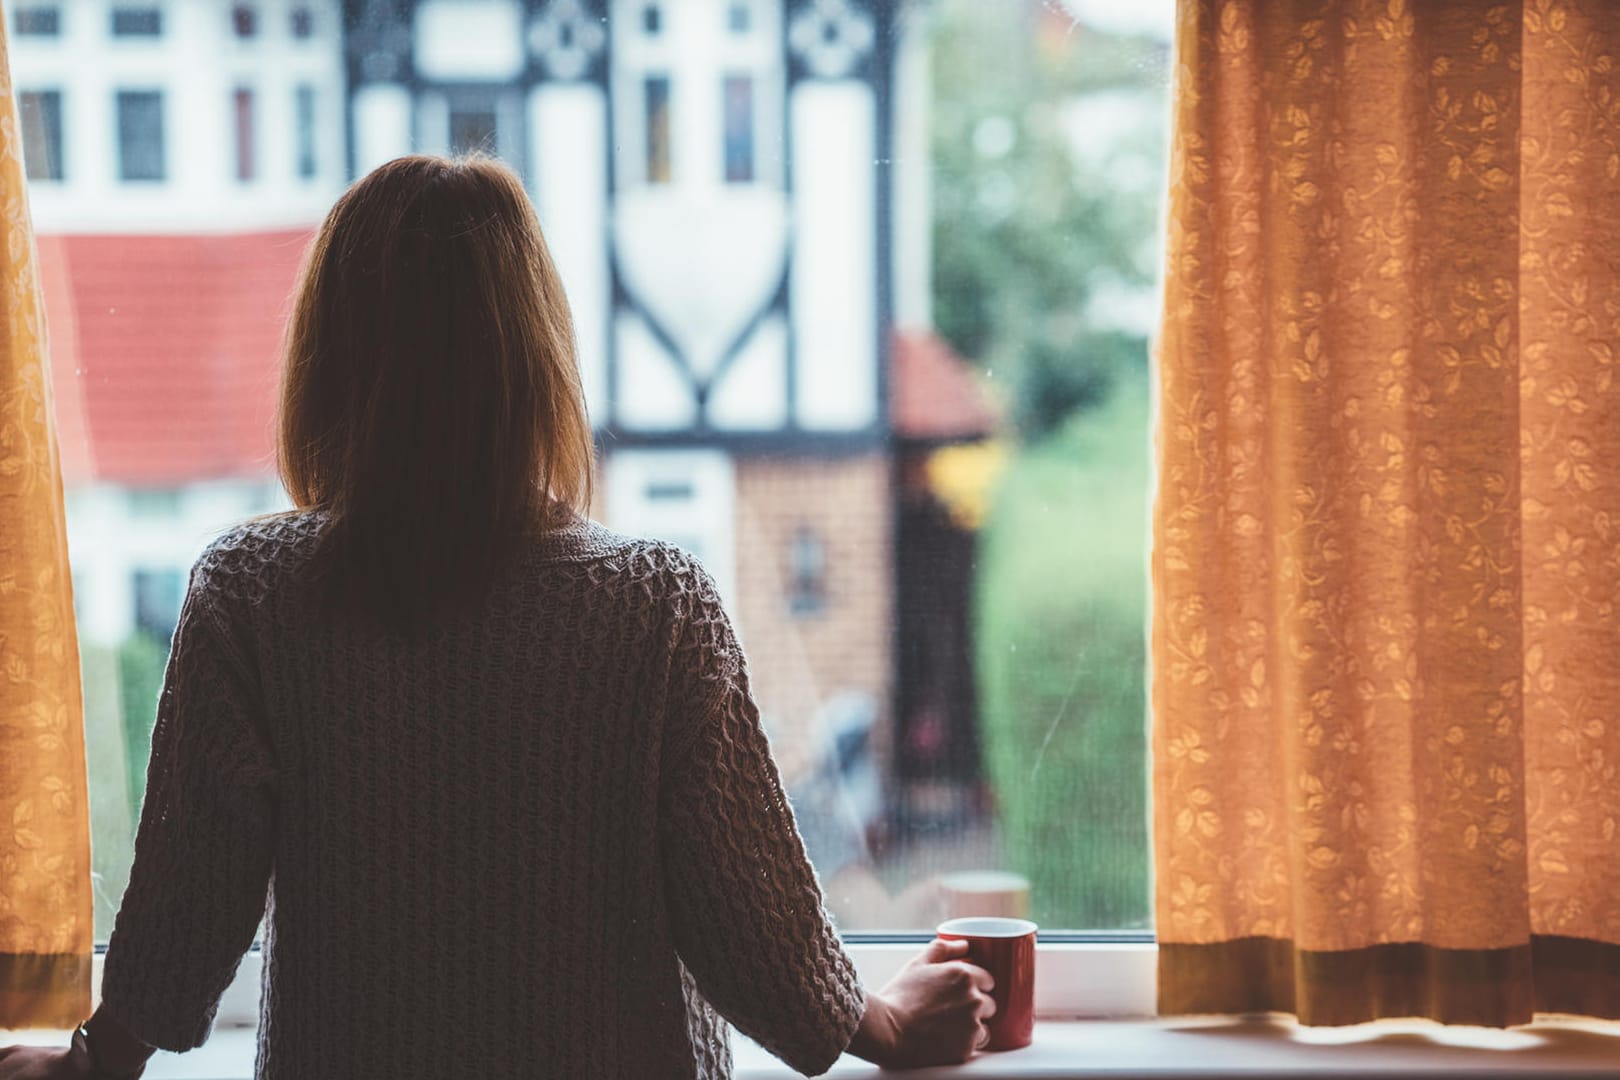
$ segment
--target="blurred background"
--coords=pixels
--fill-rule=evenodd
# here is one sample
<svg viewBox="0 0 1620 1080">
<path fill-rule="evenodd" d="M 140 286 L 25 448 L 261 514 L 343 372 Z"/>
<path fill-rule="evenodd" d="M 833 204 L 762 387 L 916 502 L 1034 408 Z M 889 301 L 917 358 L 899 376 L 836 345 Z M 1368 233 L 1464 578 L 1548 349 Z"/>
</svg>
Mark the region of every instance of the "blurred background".
<svg viewBox="0 0 1620 1080">
<path fill-rule="evenodd" d="M 523 174 L 568 288 L 600 456 L 597 517 L 619 531 L 671 539 L 699 555 L 720 583 L 744 642 L 763 716 L 830 907 L 845 930 L 919 930 L 952 913 L 1028 913 L 1046 929 L 1124 930 L 1149 928 L 1145 659 L 1149 339 L 1155 324 L 1173 2 L 1168 0 L 211 0 L 15 0 L 6 11 L 49 324 L 86 695 L 99 935 L 105 938 L 127 877 L 157 693 L 192 559 L 222 527 L 288 505 L 273 472 L 272 429 L 280 338 L 300 257 L 314 227 L 347 182 L 398 153 L 485 151 Z"/>
</svg>

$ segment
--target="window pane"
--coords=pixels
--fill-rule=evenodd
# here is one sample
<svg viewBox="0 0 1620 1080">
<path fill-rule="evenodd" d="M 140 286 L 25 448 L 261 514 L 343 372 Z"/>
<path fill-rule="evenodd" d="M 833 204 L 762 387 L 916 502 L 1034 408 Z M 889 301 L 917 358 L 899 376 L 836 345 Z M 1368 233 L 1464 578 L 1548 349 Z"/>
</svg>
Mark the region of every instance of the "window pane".
<svg viewBox="0 0 1620 1080">
<path fill-rule="evenodd" d="M 274 399 L 286 302 L 310 233 L 350 180 L 396 154 L 475 149 L 504 156 L 524 177 L 568 290 L 583 378 L 602 451 L 600 517 L 616 530 L 671 539 L 699 555 L 719 584 L 746 648 L 763 721 L 835 916 L 846 930 L 925 929 L 947 913 L 1025 910 L 1048 930 L 1149 928 L 1144 645 L 1149 442 L 1146 343 L 1154 323 L 1172 3 L 810 0 L 517 0 L 475 5 L 518 35 L 419 33 L 406 5 L 242 0 L 166 28 L 158 3 L 93 4 L 88 32 L 118 34 L 95 65 L 60 64 L 62 41 L 20 31 L 29 12 L 59 7 L 36 0 L 10 11 L 17 70 L 66 72 L 19 91 L 28 176 L 57 186 L 36 202 L 85 672 L 101 935 L 123 884 L 156 692 L 185 570 L 218 528 L 286 504 L 271 475 Z"/>
<path fill-rule="evenodd" d="M 165 176 L 165 155 L 163 95 L 160 91 L 120 91 L 117 95 L 119 178 L 126 181 L 162 181 Z"/>
<path fill-rule="evenodd" d="M 724 83 L 725 134 L 725 177 L 728 182 L 751 182 L 754 178 L 754 137 L 755 133 L 753 79 L 747 76 L 728 76 Z"/>
<path fill-rule="evenodd" d="M 29 180 L 59 181 L 64 179 L 62 112 L 62 95 L 60 91 L 48 90 L 44 91 L 21 91 L 18 96 L 19 116 L 22 127 L 23 149 L 26 175 Z"/>
<path fill-rule="evenodd" d="M 670 136 L 670 79 L 664 76 L 651 76 L 646 79 L 644 87 L 646 146 L 646 179 L 648 183 L 669 183 L 672 177 Z"/>
<path fill-rule="evenodd" d="M 239 87 L 233 94 L 234 129 L 235 141 L 235 176 L 238 181 L 252 181 L 255 177 L 255 100 L 253 90 Z"/>
<path fill-rule="evenodd" d="M 316 142 L 316 99 L 315 90 L 312 86 L 302 85 L 296 88 L 295 99 L 295 110 L 297 161 L 297 175 L 302 179 L 314 178 L 317 171 Z"/>
<path fill-rule="evenodd" d="M 479 105 L 452 105 L 450 115 L 450 148 L 453 153 L 463 153 L 471 151 L 494 153 L 497 148 L 497 114 L 493 106 Z"/>
<path fill-rule="evenodd" d="M 19 6 L 15 12 L 13 25 L 16 33 L 20 36 L 54 37 L 60 35 L 60 9 L 54 5 Z"/>
<path fill-rule="evenodd" d="M 145 37 L 162 35 L 162 15 L 160 9 L 149 7 L 115 7 L 112 12 L 111 25 L 113 36 L 140 36 Z"/>
</svg>

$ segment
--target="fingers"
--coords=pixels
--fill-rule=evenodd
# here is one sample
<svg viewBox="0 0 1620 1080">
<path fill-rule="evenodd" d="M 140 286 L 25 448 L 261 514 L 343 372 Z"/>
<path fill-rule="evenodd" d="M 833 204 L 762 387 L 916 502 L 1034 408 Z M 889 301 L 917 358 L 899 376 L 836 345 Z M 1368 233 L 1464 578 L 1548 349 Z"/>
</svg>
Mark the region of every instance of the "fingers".
<svg viewBox="0 0 1620 1080">
<path fill-rule="evenodd" d="M 998 1007 L 993 997 L 988 994 L 981 994 L 976 1011 L 976 1018 L 981 1021 L 988 1020 L 997 1014 Z"/>
<path fill-rule="evenodd" d="M 972 983 L 975 988 L 987 994 L 994 990 L 995 980 L 988 970 L 970 963 L 965 963 L 966 967 L 970 968 Z"/>
<path fill-rule="evenodd" d="M 967 955 L 969 945 L 967 941 L 940 939 L 936 938 L 926 948 L 922 958 L 929 963 L 940 963 L 948 961 L 961 959 Z"/>
</svg>

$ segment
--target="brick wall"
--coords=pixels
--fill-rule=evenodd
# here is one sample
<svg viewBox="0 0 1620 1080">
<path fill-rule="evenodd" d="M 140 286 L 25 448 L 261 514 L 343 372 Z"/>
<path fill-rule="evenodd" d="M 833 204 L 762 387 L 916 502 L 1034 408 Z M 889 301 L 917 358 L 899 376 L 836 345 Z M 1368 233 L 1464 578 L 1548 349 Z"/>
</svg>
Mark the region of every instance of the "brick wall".
<svg viewBox="0 0 1620 1080">
<path fill-rule="evenodd" d="M 830 458 L 782 457 L 736 459 L 736 619 L 749 660 L 754 692 L 771 733 L 773 748 L 789 786 L 807 767 L 816 743 L 813 723 L 819 708 L 837 693 L 854 690 L 870 696 L 877 709 L 877 749 L 880 763 L 888 761 L 893 655 L 893 535 L 890 466 L 887 454 L 876 453 Z M 794 612 L 791 602 L 791 550 L 795 533 L 807 527 L 820 540 L 824 554 L 824 601 L 817 611 Z"/>
</svg>

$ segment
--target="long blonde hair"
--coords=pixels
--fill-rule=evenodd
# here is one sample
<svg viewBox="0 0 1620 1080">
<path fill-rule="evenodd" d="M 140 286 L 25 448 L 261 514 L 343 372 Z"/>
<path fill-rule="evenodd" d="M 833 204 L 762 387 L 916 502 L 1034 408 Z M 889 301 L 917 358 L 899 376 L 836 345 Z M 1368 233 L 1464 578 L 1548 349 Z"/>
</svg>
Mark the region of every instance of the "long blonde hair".
<svg viewBox="0 0 1620 1080">
<path fill-rule="evenodd" d="M 521 181 L 509 168 L 487 157 L 411 156 L 388 162 L 357 182 L 336 202 L 314 239 L 303 268 L 288 329 L 278 424 L 278 468 L 295 505 L 328 513 L 315 568 L 331 596 L 397 626 L 416 624 L 479 598 L 522 540 L 566 509 L 585 511 L 590 503 L 593 449 L 565 293 Z"/>
</svg>

